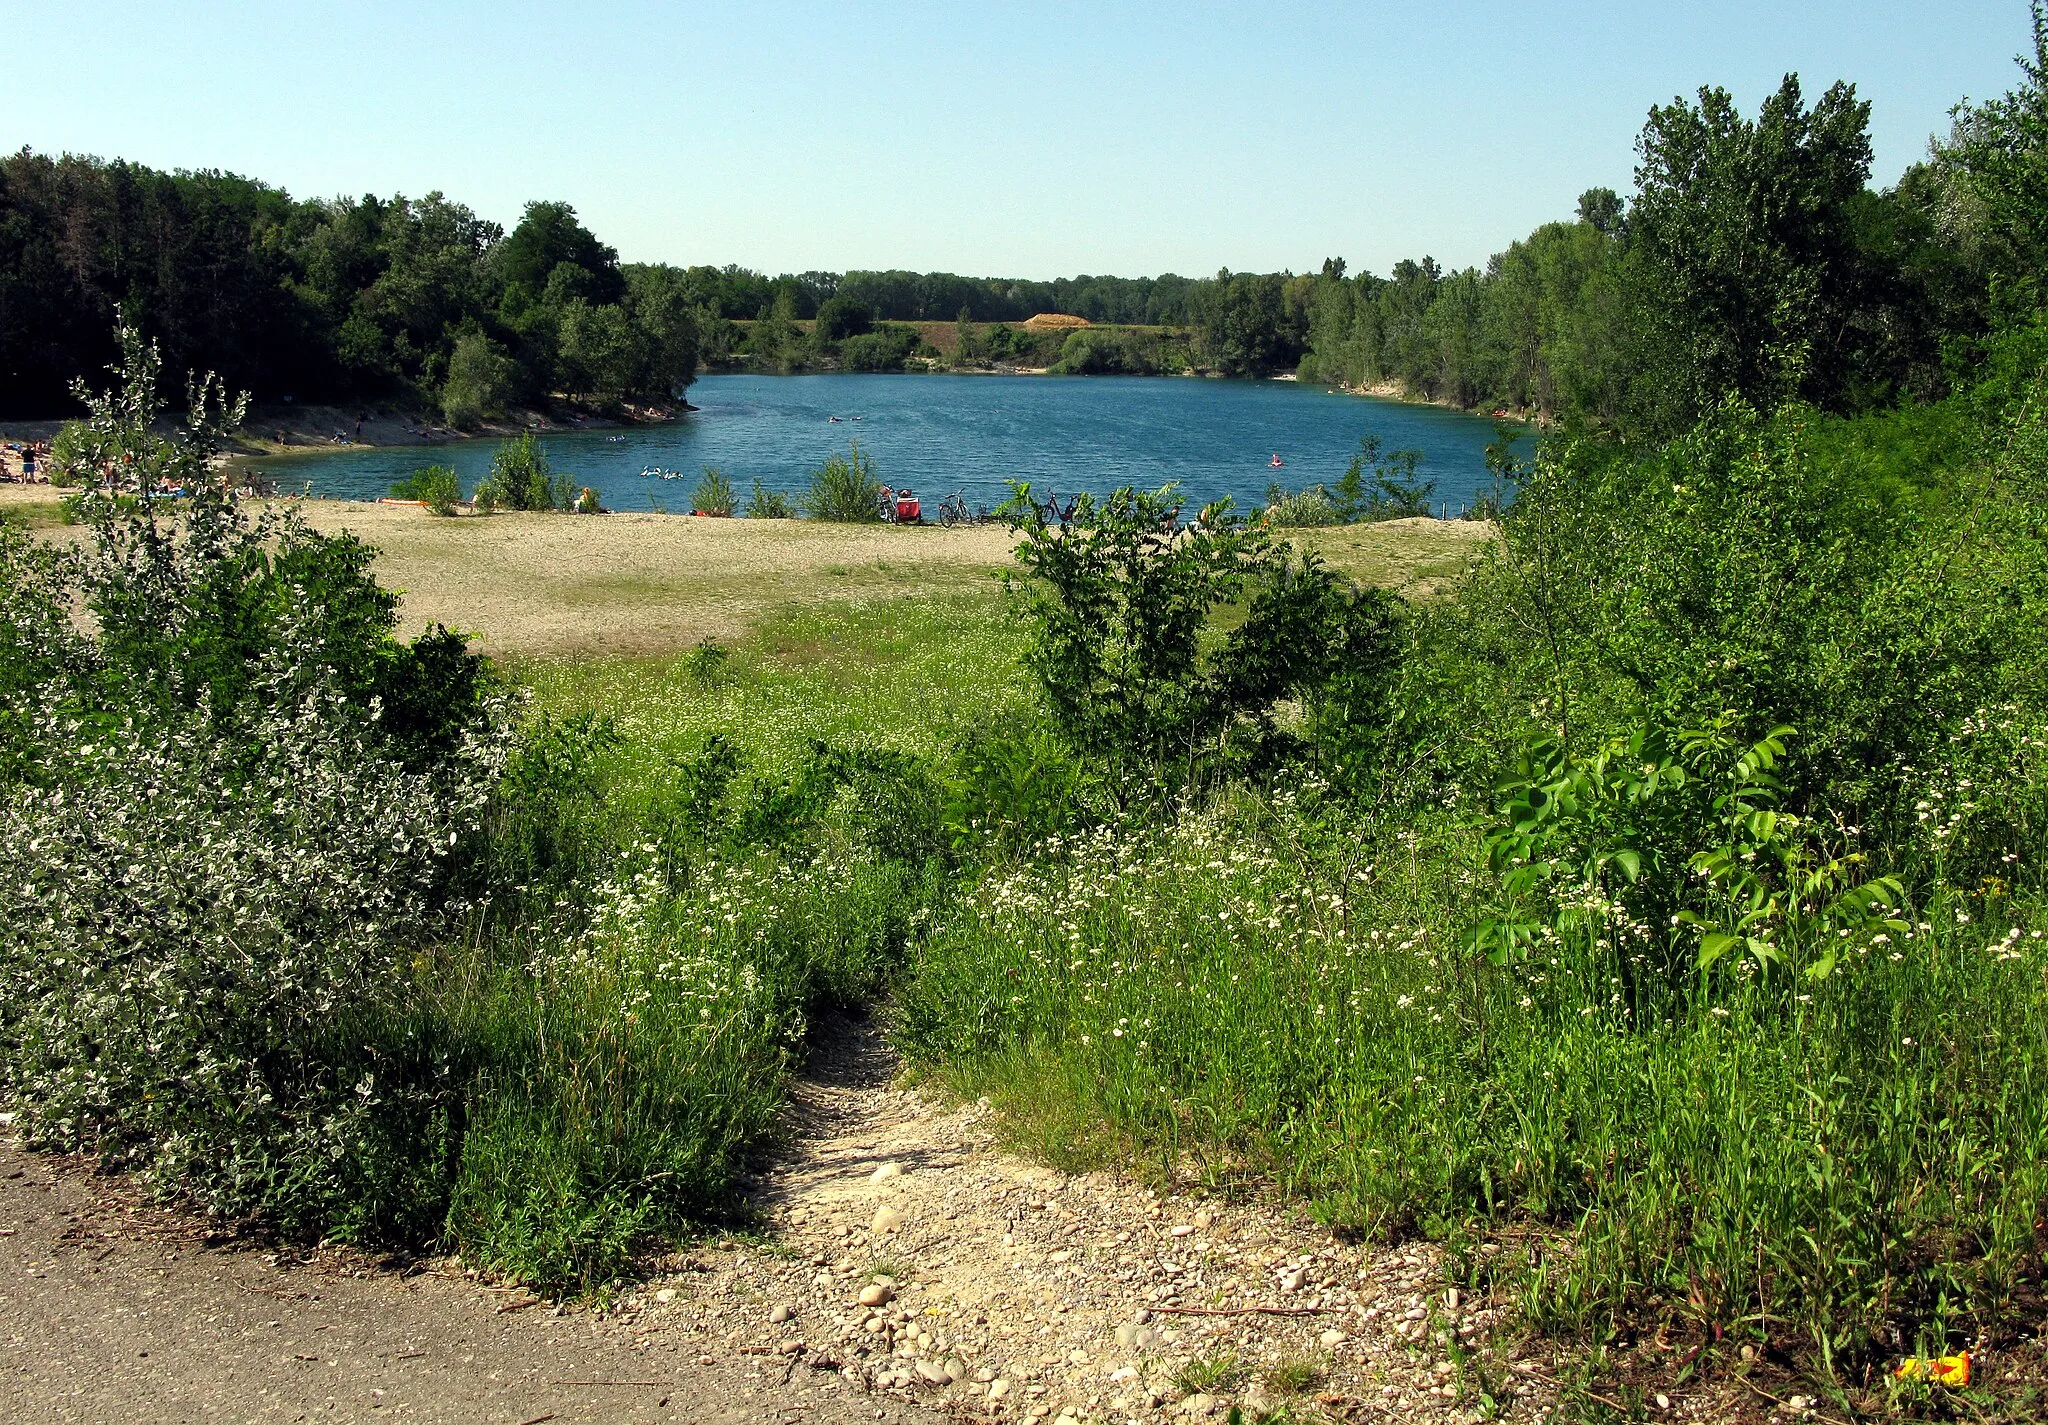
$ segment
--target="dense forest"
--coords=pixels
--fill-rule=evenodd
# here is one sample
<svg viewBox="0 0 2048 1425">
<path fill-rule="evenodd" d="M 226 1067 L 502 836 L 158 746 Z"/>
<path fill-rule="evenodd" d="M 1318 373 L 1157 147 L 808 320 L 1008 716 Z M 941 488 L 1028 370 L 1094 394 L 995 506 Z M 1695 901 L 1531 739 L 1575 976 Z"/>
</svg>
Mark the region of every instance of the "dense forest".
<svg viewBox="0 0 2048 1425">
<path fill-rule="evenodd" d="M 67 408 L 69 382 L 108 363 L 117 306 L 162 344 L 170 369 L 211 368 L 259 397 L 402 399 L 438 405 L 453 422 L 560 395 L 614 403 L 677 397 L 702 364 L 896 371 L 925 350 L 910 323 L 957 322 L 956 365 L 1005 359 L 1008 338 L 985 327 L 1059 311 L 1111 326 L 1176 328 L 1175 339 L 1095 332 L 1038 341 L 1024 361 L 1076 373 L 1202 369 L 1240 376 L 1292 371 L 1340 385 L 1385 385 L 1465 407 L 1503 406 L 1658 433 L 1680 429 L 1727 390 L 1767 405 L 1789 395 L 1844 413 L 1938 397 L 1951 388 L 2000 312 L 2030 305 L 2045 240 L 2027 202 L 2045 180 L 2023 155 L 2048 121 L 2032 90 L 1957 111 L 1951 132 L 1888 190 L 1870 186 L 1869 105 L 1839 83 L 1810 105 L 1791 75 L 1750 120 L 1717 88 L 1652 109 L 1640 139 L 1634 198 L 1592 188 L 1570 220 L 1548 223 L 1477 268 L 1447 270 L 1427 255 L 1375 276 L 1327 258 L 1318 272 L 1031 281 L 895 271 L 766 275 L 742 268 L 624 263 L 561 202 L 533 202 L 510 232 L 444 196 L 301 200 L 260 182 L 213 171 L 162 173 L 131 163 L 20 152 L 0 161 L 0 412 L 44 416 Z"/>
</svg>

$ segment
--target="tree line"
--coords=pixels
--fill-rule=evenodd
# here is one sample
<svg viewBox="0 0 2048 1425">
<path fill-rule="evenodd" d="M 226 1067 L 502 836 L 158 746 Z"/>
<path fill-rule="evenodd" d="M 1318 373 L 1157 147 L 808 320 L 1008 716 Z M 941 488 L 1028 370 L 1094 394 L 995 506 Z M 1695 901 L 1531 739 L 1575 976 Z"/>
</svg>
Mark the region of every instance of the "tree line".
<svg viewBox="0 0 2048 1425">
<path fill-rule="evenodd" d="M 209 369 L 261 399 L 401 398 L 434 402 L 456 423 L 557 394 L 618 401 L 674 399 L 698 370 L 698 321 L 676 268 L 622 263 L 563 203 L 532 202 L 511 232 L 442 195 L 302 201 L 268 184 L 216 171 L 166 173 L 131 163 L 24 151 L 0 160 L 0 414 L 38 417 L 69 408 L 68 384 L 113 362 L 117 311 L 158 341 L 172 370 Z"/>
<path fill-rule="evenodd" d="M 1869 104 L 1840 82 L 1811 104 L 1790 75 L 1750 119 L 1717 87 L 1652 109 L 1639 139 L 1634 197 L 1590 188 L 1570 219 L 1545 224 L 1478 267 L 1448 270 L 1428 256 L 1398 262 L 1384 278 L 1330 257 L 1314 272 L 1034 281 L 898 271 L 767 275 L 737 266 L 625 264 L 561 202 L 532 202 L 510 232 L 442 195 L 297 200 L 275 186 L 216 171 L 165 173 L 132 163 L 21 152 L 0 160 L 0 414 L 46 415 L 64 408 L 70 379 L 108 364 L 117 307 L 159 341 L 172 368 L 213 369 L 263 399 L 407 398 L 438 404 L 455 423 L 560 394 L 611 403 L 679 398 L 702 363 L 789 371 L 824 360 L 848 369 L 900 370 L 919 343 L 887 323 L 1002 324 L 1060 311 L 1103 324 L 1180 328 L 1186 342 L 1163 354 L 1128 338 L 1066 338 L 1056 369 L 1076 372 L 1205 369 L 1247 377 L 1288 371 L 1341 385 L 1380 385 L 1464 407 L 1502 407 L 1655 432 L 1677 430 L 1731 391 L 1767 407 L 1789 397 L 1841 412 L 1937 398 L 1952 387 L 2001 313 L 2030 308 L 2047 242 L 2039 218 L 2048 117 L 2048 30 L 2038 3 L 2023 83 L 2001 99 L 1957 108 L 1951 131 L 1889 189 L 1870 186 Z"/>
</svg>

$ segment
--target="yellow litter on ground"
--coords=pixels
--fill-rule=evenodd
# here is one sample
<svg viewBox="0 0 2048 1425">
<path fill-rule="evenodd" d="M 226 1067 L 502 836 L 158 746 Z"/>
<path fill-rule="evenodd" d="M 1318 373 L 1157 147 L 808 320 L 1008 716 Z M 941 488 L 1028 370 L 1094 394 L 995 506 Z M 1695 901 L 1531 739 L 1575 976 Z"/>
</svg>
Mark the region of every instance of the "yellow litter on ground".
<svg viewBox="0 0 2048 1425">
<path fill-rule="evenodd" d="M 1970 1354 L 1966 1351 L 1957 1355 L 1937 1358 L 1906 1358 L 1894 1373 L 1900 1380 L 1924 1380 L 1938 1385 L 1961 1387 L 1968 1385 L 1970 1374 Z"/>
</svg>

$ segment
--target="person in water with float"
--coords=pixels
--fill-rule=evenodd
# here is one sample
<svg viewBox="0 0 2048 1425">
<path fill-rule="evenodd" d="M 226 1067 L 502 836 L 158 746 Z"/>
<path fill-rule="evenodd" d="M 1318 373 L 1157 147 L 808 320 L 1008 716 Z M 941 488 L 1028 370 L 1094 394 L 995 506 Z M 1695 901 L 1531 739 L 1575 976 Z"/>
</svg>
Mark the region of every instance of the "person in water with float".
<svg viewBox="0 0 2048 1425">
<path fill-rule="evenodd" d="M 1269 461 L 1269 468 L 1282 468 L 1285 464 L 1279 453 L 1274 452 Z"/>
</svg>

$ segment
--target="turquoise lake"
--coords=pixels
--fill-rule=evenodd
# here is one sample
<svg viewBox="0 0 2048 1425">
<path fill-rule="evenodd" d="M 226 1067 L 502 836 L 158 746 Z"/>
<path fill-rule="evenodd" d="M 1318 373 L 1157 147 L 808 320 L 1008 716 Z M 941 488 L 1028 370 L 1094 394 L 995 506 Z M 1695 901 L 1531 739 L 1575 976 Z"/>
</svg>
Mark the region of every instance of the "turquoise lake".
<svg viewBox="0 0 2048 1425">
<path fill-rule="evenodd" d="M 1028 480 L 1039 492 L 1103 492 L 1124 485 L 1153 488 L 1175 481 L 1198 504 L 1229 494 L 1245 509 L 1258 507 L 1275 478 L 1292 488 L 1340 479 L 1362 434 L 1377 433 L 1386 449 L 1420 451 L 1420 477 L 1437 485 L 1431 502 L 1454 513 L 1491 487 L 1483 451 L 1496 438 L 1491 420 L 1442 409 L 1340 393 L 1295 382 L 1162 378 L 829 374 L 804 376 L 716 375 L 701 378 L 688 392 L 698 411 L 659 427 L 549 433 L 544 440 L 555 468 L 596 489 L 609 509 L 688 511 L 695 482 L 705 465 L 721 468 L 744 496 L 757 477 L 765 487 L 795 496 L 806 488 L 810 469 L 856 440 L 873 456 L 881 480 L 916 490 L 929 518 L 943 498 L 958 491 L 970 507 L 996 505 L 1008 496 L 1008 480 Z M 496 442 L 480 439 L 441 446 L 309 453 L 259 462 L 287 491 L 310 484 L 314 494 L 336 498 L 375 499 L 419 465 L 437 462 L 455 467 L 469 490 L 488 469 Z"/>
</svg>

